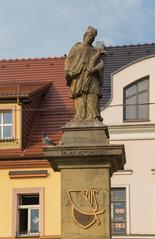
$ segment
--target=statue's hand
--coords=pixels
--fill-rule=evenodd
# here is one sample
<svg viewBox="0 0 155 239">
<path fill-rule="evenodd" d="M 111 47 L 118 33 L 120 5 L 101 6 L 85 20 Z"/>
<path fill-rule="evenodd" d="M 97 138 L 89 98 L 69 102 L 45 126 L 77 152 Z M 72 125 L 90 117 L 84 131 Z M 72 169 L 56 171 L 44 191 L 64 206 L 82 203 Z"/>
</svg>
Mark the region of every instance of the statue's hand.
<svg viewBox="0 0 155 239">
<path fill-rule="evenodd" d="M 78 77 L 79 73 L 77 73 L 73 71 L 67 71 L 69 70 L 65 71 L 65 75 L 66 79 L 73 79 L 77 77 Z"/>
<path fill-rule="evenodd" d="M 65 72 L 65 76 L 68 77 L 69 75 L 69 70 L 66 70 Z"/>
<path fill-rule="evenodd" d="M 106 55 L 107 55 L 107 52 L 103 49 L 97 49 L 97 52 L 99 56 Z"/>
<path fill-rule="evenodd" d="M 93 74 L 98 70 L 94 67 L 93 67 L 89 69 L 88 70 L 87 72 L 88 76 Z"/>
<path fill-rule="evenodd" d="M 70 77 L 72 77 L 73 78 L 78 76 L 80 74 L 73 72 L 75 71 L 70 71 L 69 73 Z"/>
</svg>

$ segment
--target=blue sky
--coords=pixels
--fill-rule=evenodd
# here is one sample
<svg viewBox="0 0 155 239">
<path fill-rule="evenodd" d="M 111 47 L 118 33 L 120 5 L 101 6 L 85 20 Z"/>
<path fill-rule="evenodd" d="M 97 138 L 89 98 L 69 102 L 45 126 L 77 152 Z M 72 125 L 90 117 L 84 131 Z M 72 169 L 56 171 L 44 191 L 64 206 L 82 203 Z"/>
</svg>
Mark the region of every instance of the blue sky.
<svg viewBox="0 0 155 239">
<path fill-rule="evenodd" d="M 148 43 L 155 42 L 155 29 L 154 25 L 155 21 L 155 0 L 0 0 L 0 59 L 17 58 L 52 57 L 57 56 L 57 57 L 65 55 L 73 44 L 82 40 L 83 33 L 89 25 L 96 27 L 98 31 L 96 41 L 104 41 L 106 46 L 113 45 L 118 45 L 144 43 Z"/>
</svg>

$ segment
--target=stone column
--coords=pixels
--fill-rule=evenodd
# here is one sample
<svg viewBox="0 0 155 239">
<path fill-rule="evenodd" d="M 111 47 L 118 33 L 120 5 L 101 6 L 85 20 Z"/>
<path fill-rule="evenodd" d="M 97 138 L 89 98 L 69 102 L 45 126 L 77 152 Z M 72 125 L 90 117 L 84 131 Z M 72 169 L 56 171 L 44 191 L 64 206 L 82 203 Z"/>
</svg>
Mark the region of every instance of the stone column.
<svg viewBox="0 0 155 239">
<path fill-rule="evenodd" d="M 102 122 L 90 121 L 76 121 L 74 120 L 66 125 L 63 129 L 64 132 L 59 145 L 55 146 L 49 146 L 44 148 L 44 152 L 55 171 L 61 171 L 61 238 L 64 239 L 110 239 L 111 235 L 110 206 L 111 206 L 110 199 L 110 178 L 115 171 L 123 169 L 125 162 L 125 153 L 123 145 L 110 145 L 108 141 L 108 129 Z"/>
</svg>

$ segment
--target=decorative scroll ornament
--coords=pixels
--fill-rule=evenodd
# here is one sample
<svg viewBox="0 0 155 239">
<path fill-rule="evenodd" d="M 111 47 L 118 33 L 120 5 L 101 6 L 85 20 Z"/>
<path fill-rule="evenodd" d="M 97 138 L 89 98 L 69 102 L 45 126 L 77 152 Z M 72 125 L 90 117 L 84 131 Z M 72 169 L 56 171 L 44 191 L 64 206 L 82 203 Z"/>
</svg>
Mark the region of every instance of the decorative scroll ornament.
<svg viewBox="0 0 155 239">
<path fill-rule="evenodd" d="M 96 221 L 100 226 L 100 220 L 98 216 L 99 214 L 103 214 L 105 211 L 106 210 L 98 211 L 98 206 L 97 202 L 96 195 L 98 192 L 97 190 L 93 190 L 77 191 L 70 191 L 69 189 L 68 194 L 68 196 L 71 202 L 72 206 L 72 215 L 74 222 L 84 229 L 86 229 L 93 225 Z"/>
</svg>

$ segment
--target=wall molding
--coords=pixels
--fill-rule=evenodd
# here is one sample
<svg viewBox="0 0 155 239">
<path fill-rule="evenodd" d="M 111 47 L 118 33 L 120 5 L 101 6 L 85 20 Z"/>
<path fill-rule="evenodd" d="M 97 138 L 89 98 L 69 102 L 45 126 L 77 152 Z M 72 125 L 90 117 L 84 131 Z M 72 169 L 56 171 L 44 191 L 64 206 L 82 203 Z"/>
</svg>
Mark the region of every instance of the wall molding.
<svg viewBox="0 0 155 239">
<path fill-rule="evenodd" d="M 138 235 L 134 234 L 136 235 L 132 234 L 134 235 L 129 234 L 131 235 L 126 235 L 122 236 L 124 235 L 116 236 L 112 236 L 112 239 L 154 239 L 155 237 L 155 235 L 151 234 L 152 235 Z M 42 239 L 61 239 L 61 236 L 59 235 L 46 235 L 48 236 L 43 236 L 37 237 L 35 238 Z M 17 239 L 17 237 L 0 237 L 0 239 Z M 36 237 L 28 237 L 28 239 L 33 239 Z M 23 239 L 23 237 L 18 237 L 18 239 Z"/>
<path fill-rule="evenodd" d="M 148 124 L 140 122 L 138 123 L 123 123 L 120 125 L 108 125 L 109 132 L 110 136 L 110 141 L 121 140 L 147 140 L 145 139 L 154 140 L 155 138 L 155 124 L 148 123 Z"/>
<path fill-rule="evenodd" d="M 0 159 L 0 169 L 16 169 L 33 168 L 51 168 L 50 164 L 49 164 L 48 160 L 44 159 L 40 160 L 11 160 L 1 161 Z"/>
<path fill-rule="evenodd" d="M 48 235 L 46 236 L 41 236 L 37 237 L 39 236 L 35 237 L 36 236 L 30 237 L 18 237 L 18 239 L 22 239 L 24 238 L 27 239 L 25 238 L 30 239 L 35 239 L 33 238 L 42 239 L 61 239 L 61 237 L 60 236 L 50 235 L 52 236 Z M 17 239 L 17 237 L 0 237 L 0 239 Z"/>
<path fill-rule="evenodd" d="M 112 175 L 132 175 L 133 174 L 133 170 L 131 169 L 127 169 L 123 170 L 119 170 Z"/>
<path fill-rule="evenodd" d="M 18 171 L 20 170 L 16 171 L 9 171 L 9 173 L 8 173 L 10 178 L 12 179 L 23 178 L 30 178 L 47 177 L 48 175 L 48 171 L 46 170 L 28 170 L 20 171 L 22 170 Z"/>
<path fill-rule="evenodd" d="M 112 236 L 112 239 L 154 239 L 155 237 L 155 235 L 153 234 L 149 235 L 141 234 L 142 235 L 134 234 L 136 235 L 132 234 L 128 234 L 130 235 L 123 235 L 125 236 L 122 235 L 118 236 L 120 235 L 116 236 Z"/>
</svg>

